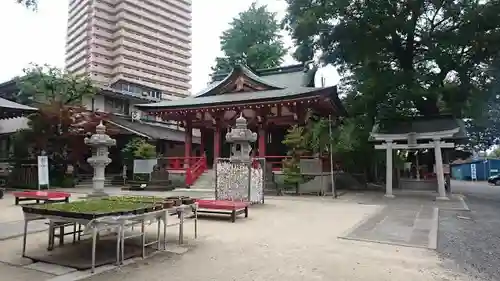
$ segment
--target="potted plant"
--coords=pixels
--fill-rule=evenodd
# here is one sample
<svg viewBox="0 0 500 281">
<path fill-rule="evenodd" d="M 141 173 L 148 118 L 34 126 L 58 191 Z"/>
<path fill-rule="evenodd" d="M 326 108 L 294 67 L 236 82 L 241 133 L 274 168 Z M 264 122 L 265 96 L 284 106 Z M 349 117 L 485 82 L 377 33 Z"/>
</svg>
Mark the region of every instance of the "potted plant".
<svg viewBox="0 0 500 281">
<path fill-rule="evenodd" d="M 175 204 L 173 200 L 164 200 L 163 203 L 163 208 L 166 209 L 172 208 Z"/>
<path fill-rule="evenodd" d="M 190 197 L 186 198 L 183 198 L 182 200 L 182 204 L 186 205 L 190 205 L 195 203 L 195 199 L 193 198 L 189 198 Z"/>
</svg>

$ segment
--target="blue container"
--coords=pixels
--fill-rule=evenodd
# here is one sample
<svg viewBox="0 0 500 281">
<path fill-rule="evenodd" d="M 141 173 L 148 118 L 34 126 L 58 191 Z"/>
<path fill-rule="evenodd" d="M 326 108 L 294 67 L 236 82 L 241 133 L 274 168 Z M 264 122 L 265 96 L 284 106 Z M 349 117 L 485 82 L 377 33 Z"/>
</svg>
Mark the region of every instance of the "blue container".
<svg viewBox="0 0 500 281">
<path fill-rule="evenodd" d="M 451 167 L 452 178 L 459 180 L 472 180 L 485 181 L 491 176 L 496 175 L 500 173 L 500 159 L 483 159 L 479 160 L 475 160 L 470 162 L 457 164 L 452 164 Z M 475 179 L 473 176 L 475 169 Z"/>
</svg>

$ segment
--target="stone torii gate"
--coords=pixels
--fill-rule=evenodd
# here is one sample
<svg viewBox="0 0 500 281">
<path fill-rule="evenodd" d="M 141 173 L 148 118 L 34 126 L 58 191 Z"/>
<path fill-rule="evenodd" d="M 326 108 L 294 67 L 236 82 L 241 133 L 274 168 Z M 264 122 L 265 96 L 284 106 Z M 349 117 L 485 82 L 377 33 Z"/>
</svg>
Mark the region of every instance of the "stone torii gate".
<svg viewBox="0 0 500 281">
<path fill-rule="evenodd" d="M 460 132 L 460 128 L 458 127 L 454 129 L 432 132 L 425 132 L 419 133 L 413 132 L 401 134 L 371 133 L 371 138 L 376 141 L 382 141 L 382 144 L 375 145 L 375 149 L 382 149 L 386 150 L 386 192 L 385 196 L 389 198 L 394 198 L 393 191 L 393 150 L 396 149 L 432 149 L 434 150 L 436 170 L 436 174 L 438 185 L 438 194 L 437 200 L 449 200 L 446 194 L 444 172 L 443 167 L 442 148 L 454 148 L 456 143 L 452 142 L 442 141 L 448 139 L 453 139 L 454 135 Z"/>
</svg>

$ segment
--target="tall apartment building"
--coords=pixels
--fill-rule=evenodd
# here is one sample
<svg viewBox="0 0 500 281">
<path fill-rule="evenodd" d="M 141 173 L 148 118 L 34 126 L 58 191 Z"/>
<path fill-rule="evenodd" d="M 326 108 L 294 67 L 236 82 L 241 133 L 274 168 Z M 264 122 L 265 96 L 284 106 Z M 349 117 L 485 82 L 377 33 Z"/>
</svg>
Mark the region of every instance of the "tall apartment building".
<svg viewBox="0 0 500 281">
<path fill-rule="evenodd" d="M 191 0 L 70 0 L 67 35 L 66 56 L 66 69 L 70 72 L 76 74 L 87 73 L 97 83 L 104 87 L 108 87 L 120 91 L 126 91 L 157 99 L 168 100 L 182 98 L 189 94 L 190 88 L 191 58 Z"/>
</svg>

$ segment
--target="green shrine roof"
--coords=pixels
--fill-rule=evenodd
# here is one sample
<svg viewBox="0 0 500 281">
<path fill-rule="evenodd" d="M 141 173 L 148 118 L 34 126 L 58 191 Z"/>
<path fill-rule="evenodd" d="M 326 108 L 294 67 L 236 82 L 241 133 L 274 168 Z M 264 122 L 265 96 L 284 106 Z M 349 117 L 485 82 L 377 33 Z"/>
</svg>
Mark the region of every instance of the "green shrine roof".
<svg viewBox="0 0 500 281">
<path fill-rule="evenodd" d="M 255 103 L 270 101 L 279 101 L 306 98 L 322 95 L 330 97 L 332 101 L 341 112 L 341 114 L 345 114 L 345 110 L 340 101 L 337 95 L 337 90 L 336 86 L 326 87 L 314 87 L 314 79 L 317 68 L 309 68 L 301 64 L 278 68 L 266 69 L 254 71 L 243 65 L 237 66 L 228 74 L 218 74 L 213 77 L 214 81 L 201 91 L 193 96 L 177 100 L 135 105 L 138 108 L 142 110 L 181 109 L 234 104 Z M 230 90 L 231 87 L 238 86 L 238 82 L 251 84 L 257 90 L 244 91 Z"/>
<path fill-rule="evenodd" d="M 289 88 L 263 91 L 249 92 L 233 94 L 190 97 L 173 101 L 166 101 L 155 103 L 136 105 L 134 105 L 140 109 L 155 109 L 182 108 L 186 108 L 203 106 L 231 104 L 239 102 L 255 102 L 264 101 L 281 100 L 285 98 L 297 98 L 317 95 L 320 91 L 327 91 L 336 95 L 336 86 L 331 87 L 319 88 L 314 88 L 300 87 L 292 89 Z"/>
</svg>

